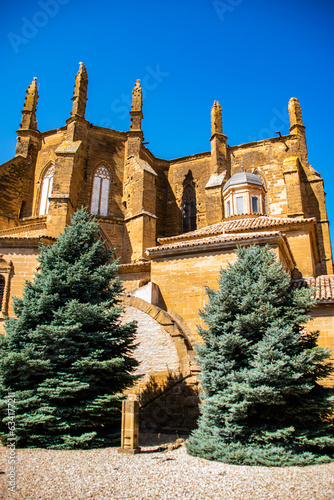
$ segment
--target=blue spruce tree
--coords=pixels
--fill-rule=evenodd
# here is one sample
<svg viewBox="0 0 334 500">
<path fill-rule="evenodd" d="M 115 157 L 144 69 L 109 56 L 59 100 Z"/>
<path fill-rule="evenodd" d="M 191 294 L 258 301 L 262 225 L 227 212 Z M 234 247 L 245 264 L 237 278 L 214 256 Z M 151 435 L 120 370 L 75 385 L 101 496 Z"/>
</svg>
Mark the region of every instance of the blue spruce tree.
<svg viewBox="0 0 334 500">
<path fill-rule="evenodd" d="M 0 412 L 6 414 L 7 392 L 14 392 L 16 399 L 15 433 L 18 439 L 17 447 L 71 448 L 98 447 L 112 444 L 120 425 L 121 391 L 134 382 L 133 370 L 138 365 L 132 357 L 135 323 L 122 325 L 120 321 L 121 308 L 118 297 L 122 287 L 116 275 L 118 268 L 117 262 L 112 260 L 112 252 L 106 250 L 103 243 L 98 239 L 99 225 L 85 210 L 79 210 L 72 218 L 72 225 L 66 227 L 53 246 L 42 248 L 39 258 L 39 266 L 33 281 L 25 284 L 22 299 L 14 298 L 14 310 L 16 317 L 6 319 L 6 335 L 1 339 L 0 354 Z M 8 420 L 5 416 L 1 423 L 2 436 L 5 441 Z"/>
<path fill-rule="evenodd" d="M 204 342 L 196 348 L 201 371 L 202 403 L 198 427 L 188 439 L 187 448 L 192 455 L 233 464 L 277 466 L 288 465 L 306 465 L 327 462 L 334 458 L 334 435 L 332 423 L 334 407 L 333 391 L 318 384 L 319 380 L 333 372 L 333 367 L 329 361 L 330 351 L 316 346 L 317 334 L 306 332 L 302 325 L 308 320 L 310 308 L 314 303 L 311 297 L 313 291 L 307 288 L 295 290 L 291 287 L 290 278 L 269 247 L 241 247 L 237 251 L 238 261 L 220 272 L 219 290 L 206 289 L 210 301 L 200 314 L 209 329 L 199 329 Z"/>
</svg>

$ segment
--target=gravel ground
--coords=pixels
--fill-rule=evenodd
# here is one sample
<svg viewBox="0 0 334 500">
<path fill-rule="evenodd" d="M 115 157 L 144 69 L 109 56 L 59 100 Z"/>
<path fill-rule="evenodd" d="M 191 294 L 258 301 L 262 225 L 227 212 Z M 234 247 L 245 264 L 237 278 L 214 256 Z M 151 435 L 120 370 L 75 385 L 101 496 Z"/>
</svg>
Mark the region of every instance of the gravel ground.
<svg viewBox="0 0 334 500">
<path fill-rule="evenodd" d="M 158 437 L 147 436 L 143 442 L 142 453 L 135 455 L 121 454 L 114 448 L 79 451 L 63 451 L 39 449 L 29 449 L 17 450 L 16 459 L 16 488 L 14 493 L 8 491 L 8 449 L 0 448 L 0 499 L 48 500 L 84 500 L 88 499 L 101 500 L 107 499 L 114 500 L 174 500 L 178 499 L 193 500 L 314 500 L 334 500 L 334 463 L 307 467 L 270 468 L 266 467 L 233 466 L 201 459 L 187 455 L 184 445 L 171 451 L 157 451 L 157 444 L 167 443 L 170 438 L 162 435 Z"/>
</svg>

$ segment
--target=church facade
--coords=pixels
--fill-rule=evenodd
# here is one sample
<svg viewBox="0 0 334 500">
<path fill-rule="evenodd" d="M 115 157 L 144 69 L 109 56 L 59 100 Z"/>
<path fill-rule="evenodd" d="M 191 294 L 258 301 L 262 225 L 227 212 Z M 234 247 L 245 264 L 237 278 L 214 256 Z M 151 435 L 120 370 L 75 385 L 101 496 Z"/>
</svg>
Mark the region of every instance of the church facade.
<svg viewBox="0 0 334 500">
<path fill-rule="evenodd" d="M 76 78 L 71 115 L 63 127 L 43 132 L 37 130 L 36 112 L 38 95 L 36 78 L 29 86 L 24 103 L 15 156 L 0 167 L 0 332 L 4 333 L 4 317 L 12 314 L 12 297 L 21 296 L 24 280 L 33 278 L 41 243 L 52 244 L 67 224 L 75 210 L 83 206 L 99 218 L 101 238 L 120 260 L 119 274 L 124 284 L 125 318 L 138 320 L 138 352 L 143 380 L 136 390 L 142 400 L 142 409 L 148 420 L 155 414 L 153 425 L 166 428 L 171 424 L 166 415 L 171 414 L 177 429 L 186 428 L 197 412 L 197 368 L 193 358 L 195 342 L 200 342 L 196 327 L 201 321 L 197 313 L 206 303 L 205 286 L 216 288 L 220 268 L 236 260 L 235 249 L 238 245 L 269 244 L 293 279 L 296 286 L 314 285 L 317 303 L 308 326 L 321 332 L 319 341 L 322 346 L 334 349 L 334 276 L 323 180 L 318 172 L 309 164 L 305 134 L 300 104 L 295 97 L 289 101 L 290 134 L 229 147 L 223 129 L 221 106 L 216 100 L 211 110 L 211 135 L 209 151 L 171 160 L 156 158 L 143 143 L 143 121 L 142 91 L 139 79 L 133 88 L 130 131 L 125 132 L 94 126 L 85 119 L 88 79 L 86 68 L 81 62 Z M 160 397 L 150 399 L 148 387 L 153 387 Z"/>
</svg>

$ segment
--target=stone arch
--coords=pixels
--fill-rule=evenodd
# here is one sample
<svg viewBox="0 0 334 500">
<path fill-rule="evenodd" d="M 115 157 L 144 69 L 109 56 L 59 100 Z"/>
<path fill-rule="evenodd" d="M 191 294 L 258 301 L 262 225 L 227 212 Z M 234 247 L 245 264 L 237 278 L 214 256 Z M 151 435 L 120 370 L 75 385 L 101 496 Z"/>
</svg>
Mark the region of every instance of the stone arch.
<svg viewBox="0 0 334 500">
<path fill-rule="evenodd" d="M 180 368 L 180 373 L 183 378 L 191 375 L 191 370 L 192 358 L 194 354 L 193 348 L 184 331 L 168 313 L 160 308 L 137 297 L 131 296 L 123 296 L 123 304 L 126 306 L 131 306 L 148 315 L 156 321 L 165 331 L 172 341 L 178 357 Z"/>
<path fill-rule="evenodd" d="M 187 433 L 195 427 L 199 412 L 199 388 L 196 373 L 199 371 L 192 360 L 193 351 L 182 329 L 167 312 L 137 297 L 131 296 L 123 296 L 123 306 L 134 308 L 137 312 L 146 316 L 144 331 L 149 327 L 146 317 L 150 317 L 164 331 L 165 337 L 173 344 L 176 353 L 179 370 L 175 372 L 169 370 L 153 371 L 134 387 L 126 391 L 130 400 L 134 397 L 139 401 L 140 411 L 140 429 L 144 431 L 167 432 L 183 432 Z M 161 364 L 159 368 L 166 368 Z M 130 317 L 125 320 L 135 319 Z M 155 342 L 154 338 L 150 345 Z"/>
</svg>

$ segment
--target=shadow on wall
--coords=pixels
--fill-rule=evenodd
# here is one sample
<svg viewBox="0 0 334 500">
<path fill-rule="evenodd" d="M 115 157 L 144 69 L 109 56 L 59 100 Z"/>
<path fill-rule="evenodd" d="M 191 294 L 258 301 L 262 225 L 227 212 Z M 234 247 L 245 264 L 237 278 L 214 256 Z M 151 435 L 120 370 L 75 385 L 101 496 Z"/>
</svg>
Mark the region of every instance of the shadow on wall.
<svg viewBox="0 0 334 500">
<path fill-rule="evenodd" d="M 173 236 L 182 233 L 182 213 L 181 209 L 178 205 L 175 195 L 170 185 L 168 185 L 167 192 L 167 202 L 166 219 L 165 227 L 161 228 L 161 232 L 157 233 L 157 238 Z"/>
<path fill-rule="evenodd" d="M 308 200 L 308 207 L 311 207 L 310 213 L 305 214 L 308 217 L 316 217 L 317 222 L 322 220 L 322 215 L 320 209 L 319 202 L 315 192 L 315 186 L 311 183 L 305 183 L 306 196 Z M 318 268 L 317 271 L 318 274 L 328 274 L 324 262 L 326 258 L 326 251 L 324 243 L 324 235 L 322 229 L 322 224 L 317 223 L 316 226 L 317 236 L 319 248 L 319 254 L 320 262 L 316 264 Z"/>
<path fill-rule="evenodd" d="M 141 431 L 169 432 L 187 433 L 196 427 L 196 423 L 199 415 L 199 407 L 200 401 L 198 393 L 198 384 L 193 377 L 181 378 L 183 377 L 169 372 L 166 377 L 162 381 L 161 374 L 157 375 L 152 374 L 145 386 L 138 396 L 140 411 L 139 423 Z"/>
</svg>

